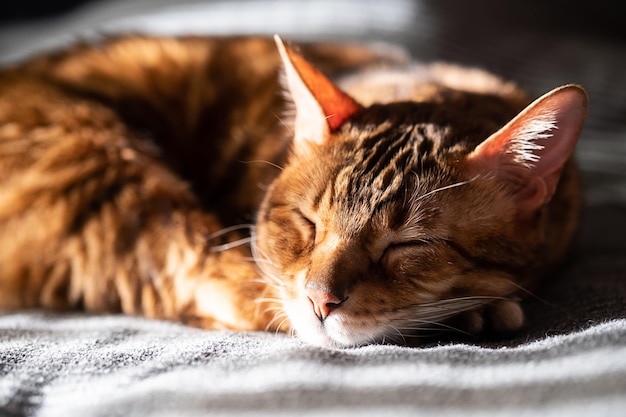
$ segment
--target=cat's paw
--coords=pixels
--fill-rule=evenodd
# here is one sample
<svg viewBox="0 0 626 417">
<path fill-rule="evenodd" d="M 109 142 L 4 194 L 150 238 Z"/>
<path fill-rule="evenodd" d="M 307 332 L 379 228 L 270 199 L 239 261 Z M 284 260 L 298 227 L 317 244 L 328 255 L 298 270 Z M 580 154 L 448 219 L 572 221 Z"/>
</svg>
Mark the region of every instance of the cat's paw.
<svg viewBox="0 0 626 417">
<path fill-rule="evenodd" d="M 508 333 L 516 331 L 522 328 L 524 324 L 524 314 L 520 303 L 516 300 L 498 300 L 487 305 L 477 310 L 469 311 L 462 314 L 462 321 L 460 325 L 466 333 L 477 335 L 486 330 L 501 333 Z"/>
<path fill-rule="evenodd" d="M 499 333 L 507 333 L 519 330 L 524 326 L 524 313 L 518 300 L 500 300 L 489 304 L 485 308 L 485 320 L 487 321 L 489 328 Z"/>
</svg>

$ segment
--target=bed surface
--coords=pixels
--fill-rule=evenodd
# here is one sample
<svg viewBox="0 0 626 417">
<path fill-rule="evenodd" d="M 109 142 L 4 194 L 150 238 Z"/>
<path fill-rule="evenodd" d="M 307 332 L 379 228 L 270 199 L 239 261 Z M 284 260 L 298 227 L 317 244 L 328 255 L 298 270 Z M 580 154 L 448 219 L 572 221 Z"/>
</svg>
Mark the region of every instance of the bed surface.
<svg viewBox="0 0 626 417">
<path fill-rule="evenodd" d="M 545 6 L 524 7 L 525 2 L 453 1 L 441 2 L 400 0 L 380 1 L 337 0 L 305 1 L 183 1 L 171 6 L 164 0 L 119 0 L 90 3 L 67 14 L 40 21 L 7 23 L 0 27 L 0 62 L 11 62 L 35 52 L 104 33 L 134 32 L 179 34 L 188 33 L 280 33 L 284 38 L 388 42 L 404 46 L 418 61 L 444 60 L 485 68 L 514 80 L 536 96 L 562 84 L 579 83 L 586 87 L 590 97 L 590 114 L 577 149 L 586 189 L 586 204 L 580 233 L 571 261 L 527 302 L 528 327 L 511 339 L 483 341 L 461 339 L 426 343 L 425 347 L 371 346 L 332 351 L 308 346 L 286 335 L 202 331 L 174 324 L 130 317 L 54 313 L 39 311 L 0 312 L 0 416 L 75 416 L 330 415 L 446 415 L 624 416 L 626 412 L 626 135 L 626 36 L 614 27 L 620 9 L 605 1 L 593 2 L 600 12 L 588 10 L 573 1 L 568 11 L 553 10 Z"/>
</svg>

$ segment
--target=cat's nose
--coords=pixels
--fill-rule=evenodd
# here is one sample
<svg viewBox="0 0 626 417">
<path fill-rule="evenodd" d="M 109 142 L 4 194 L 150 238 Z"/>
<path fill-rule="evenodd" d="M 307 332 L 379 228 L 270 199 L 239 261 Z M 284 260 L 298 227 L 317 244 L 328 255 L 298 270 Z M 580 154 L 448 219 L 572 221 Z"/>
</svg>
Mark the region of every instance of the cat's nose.
<svg viewBox="0 0 626 417">
<path fill-rule="evenodd" d="M 341 306 L 342 303 L 345 302 L 346 298 L 341 298 L 329 292 L 327 292 L 313 288 L 306 288 L 306 294 L 310 301 L 317 317 L 322 321 L 324 321 L 332 311 Z"/>
</svg>

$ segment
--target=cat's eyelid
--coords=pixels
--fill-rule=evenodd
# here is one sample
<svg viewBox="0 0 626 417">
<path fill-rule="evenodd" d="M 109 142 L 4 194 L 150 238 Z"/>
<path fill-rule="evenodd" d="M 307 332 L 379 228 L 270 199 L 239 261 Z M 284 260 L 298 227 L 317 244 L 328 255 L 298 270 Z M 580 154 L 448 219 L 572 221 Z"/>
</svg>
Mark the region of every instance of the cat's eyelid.
<svg viewBox="0 0 626 417">
<path fill-rule="evenodd" d="M 426 245 L 433 242 L 427 238 L 419 238 L 417 239 L 410 239 L 393 241 L 387 246 L 390 247 L 411 246 L 419 246 Z"/>
<path fill-rule="evenodd" d="M 314 221 L 313 216 L 308 215 L 304 213 L 301 209 L 297 208 L 294 211 L 304 220 L 314 226 L 315 226 L 316 222 Z"/>
<path fill-rule="evenodd" d="M 417 225 L 415 226 L 406 226 L 396 230 L 388 236 L 387 242 L 387 246 L 394 245 L 405 245 L 412 244 L 417 245 L 429 243 L 433 240 L 433 236 L 426 231 L 421 225 Z"/>
<path fill-rule="evenodd" d="M 427 238 L 418 238 L 414 239 L 407 239 L 391 241 L 385 247 L 380 254 L 379 259 L 382 260 L 390 254 L 398 250 L 405 249 L 409 249 L 418 250 L 418 248 L 426 247 L 431 241 Z"/>
<path fill-rule="evenodd" d="M 429 243 L 429 240 L 426 238 L 415 238 L 411 239 L 400 239 L 390 240 L 381 248 L 379 253 L 381 258 L 390 250 L 396 249 L 404 247 L 417 247 L 425 245 Z"/>
<path fill-rule="evenodd" d="M 318 224 L 313 216 L 305 214 L 302 210 L 298 209 L 296 211 L 300 217 L 304 222 L 312 234 L 312 242 L 316 242 L 318 234 Z"/>
</svg>

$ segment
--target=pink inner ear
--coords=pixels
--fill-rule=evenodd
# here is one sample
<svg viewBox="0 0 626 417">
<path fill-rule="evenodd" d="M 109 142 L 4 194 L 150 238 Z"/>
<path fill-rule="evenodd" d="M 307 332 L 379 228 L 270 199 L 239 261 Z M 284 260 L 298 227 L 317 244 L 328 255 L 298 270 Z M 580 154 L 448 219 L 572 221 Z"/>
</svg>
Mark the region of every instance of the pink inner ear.
<svg viewBox="0 0 626 417">
<path fill-rule="evenodd" d="M 336 86 L 333 83 L 298 54 L 290 48 L 285 46 L 289 59 L 302 81 L 320 106 L 326 118 L 329 127 L 331 131 L 338 129 L 345 121 L 361 109 L 361 105 L 351 97 Z"/>
<path fill-rule="evenodd" d="M 579 89 L 571 88 L 562 90 L 547 98 L 544 106 L 547 110 L 540 109 L 554 114 L 556 127 L 552 132 L 552 137 L 540 142 L 544 149 L 539 149 L 534 153 L 540 158 L 533 166 L 534 175 L 543 177 L 560 170 L 573 151 L 585 119 L 587 110 L 586 95 Z"/>
<path fill-rule="evenodd" d="M 579 136 L 587 112 L 587 96 L 582 88 L 574 85 L 569 85 L 551 91 L 531 104 L 510 122 L 477 147 L 468 158 L 469 167 L 474 173 L 487 172 L 495 174 L 496 179 L 503 183 L 515 194 L 520 205 L 529 209 L 537 209 L 548 201 L 555 192 L 562 169 L 572 153 Z"/>
</svg>

